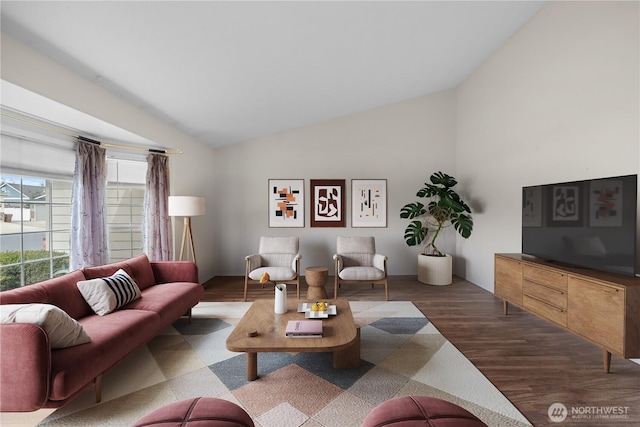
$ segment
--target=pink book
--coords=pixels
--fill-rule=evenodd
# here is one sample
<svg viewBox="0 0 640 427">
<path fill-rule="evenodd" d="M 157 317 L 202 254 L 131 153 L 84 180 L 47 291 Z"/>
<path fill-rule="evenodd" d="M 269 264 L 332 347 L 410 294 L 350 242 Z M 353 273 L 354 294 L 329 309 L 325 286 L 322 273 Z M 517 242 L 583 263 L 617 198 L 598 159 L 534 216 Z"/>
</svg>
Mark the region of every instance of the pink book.
<svg viewBox="0 0 640 427">
<path fill-rule="evenodd" d="M 322 337 L 322 320 L 290 320 L 288 322 L 285 334 L 286 337 Z"/>
</svg>

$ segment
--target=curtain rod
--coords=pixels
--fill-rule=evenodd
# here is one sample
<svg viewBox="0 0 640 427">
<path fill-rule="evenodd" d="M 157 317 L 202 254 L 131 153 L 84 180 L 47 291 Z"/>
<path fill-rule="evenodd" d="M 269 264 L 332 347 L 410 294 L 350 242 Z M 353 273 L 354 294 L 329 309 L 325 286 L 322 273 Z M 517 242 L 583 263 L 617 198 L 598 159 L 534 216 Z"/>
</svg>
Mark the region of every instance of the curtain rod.
<svg viewBox="0 0 640 427">
<path fill-rule="evenodd" d="M 181 150 L 160 149 L 148 148 L 112 143 L 99 141 L 89 138 L 58 128 L 24 118 L 15 116 L 2 111 L 1 115 L 33 126 L 49 130 L 53 132 L 75 138 L 82 141 L 87 142 L 106 147 L 119 148 L 124 149 L 141 151 L 158 154 L 165 154 L 169 155 L 174 154 L 182 154 Z"/>
</svg>

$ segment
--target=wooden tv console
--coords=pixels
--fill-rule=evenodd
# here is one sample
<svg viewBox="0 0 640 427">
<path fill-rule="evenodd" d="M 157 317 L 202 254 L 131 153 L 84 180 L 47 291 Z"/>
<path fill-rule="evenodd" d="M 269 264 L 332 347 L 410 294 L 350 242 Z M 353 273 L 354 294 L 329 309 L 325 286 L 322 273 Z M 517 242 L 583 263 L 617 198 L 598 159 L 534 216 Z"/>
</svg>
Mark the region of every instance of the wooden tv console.
<svg viewBox="0 0 640 427">
<path fill-rule="evenodd" d="M 606 373 L 610 372 L 611 353 L 626 358 L 640 358 L 640 279 L 586 269 L 558 265 L 535 257 L 523 254 L 495 254 L 494 294 L 504 300 L 504 314 L 508 315 L 508 303 L 512 303 L 573 333 L 602 348 L 604 369 Z"/>
</svg>

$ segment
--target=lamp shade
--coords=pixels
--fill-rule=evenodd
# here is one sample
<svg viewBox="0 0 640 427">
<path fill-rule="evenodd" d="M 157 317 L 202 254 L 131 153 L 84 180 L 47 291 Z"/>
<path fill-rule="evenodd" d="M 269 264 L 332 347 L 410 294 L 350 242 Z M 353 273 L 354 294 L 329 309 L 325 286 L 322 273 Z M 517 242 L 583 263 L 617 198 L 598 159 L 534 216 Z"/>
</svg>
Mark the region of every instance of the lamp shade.
<svg viewBox="0 0 640 427">
<path fill-rule="evenodd" d="M 200 216 L 205 214 L 205 198 L 201 197 L 187 196 L 168 196 L 168 212 L 169 216 L 183 216 L 185 217 Z"/>
</svg>

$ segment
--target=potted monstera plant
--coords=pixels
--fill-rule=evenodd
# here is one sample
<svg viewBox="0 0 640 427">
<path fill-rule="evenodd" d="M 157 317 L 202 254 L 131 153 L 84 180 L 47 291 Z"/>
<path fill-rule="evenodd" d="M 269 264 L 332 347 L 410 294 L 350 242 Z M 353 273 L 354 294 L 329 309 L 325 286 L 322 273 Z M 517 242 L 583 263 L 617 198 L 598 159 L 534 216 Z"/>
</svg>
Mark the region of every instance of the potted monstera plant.
<svg viewBox="0 0 640 427">
<path fill-rule="evenodd" d="M 404 233 L 404 239 L 408 246 L 416 246 L 425 243 L 422 251 L 418 257 L 418 280 L 423 283 L 438 285 L 447 285 L 452 283 L 452 257 L 441 252 L 436 245 L 436 240 L 444 228 L 451 226 L 464 238 L 468 238 L 472 234 L 473 224 L 470 208 L 453 188 L 457 183 L 456 179 L 449 175 L 442 172 L 436 172 L 430 176 L 430 183 L 426 183 L 417 193 L 417 197 L 425 199 L 424 203 L 420 201 L 413 202 L 406 205 L 401 209 L 400 218 L 411 220 Z"/>
</svg>

